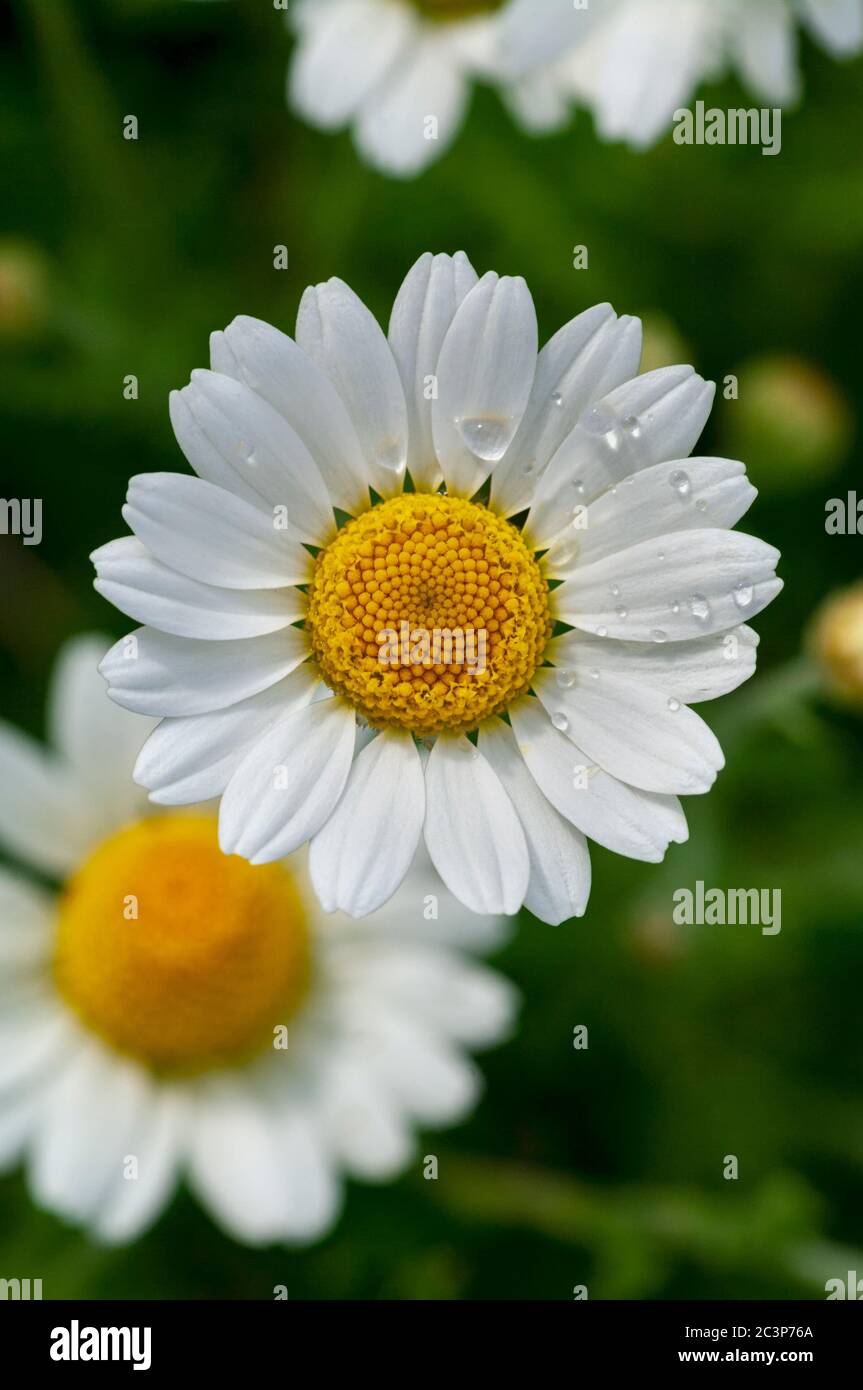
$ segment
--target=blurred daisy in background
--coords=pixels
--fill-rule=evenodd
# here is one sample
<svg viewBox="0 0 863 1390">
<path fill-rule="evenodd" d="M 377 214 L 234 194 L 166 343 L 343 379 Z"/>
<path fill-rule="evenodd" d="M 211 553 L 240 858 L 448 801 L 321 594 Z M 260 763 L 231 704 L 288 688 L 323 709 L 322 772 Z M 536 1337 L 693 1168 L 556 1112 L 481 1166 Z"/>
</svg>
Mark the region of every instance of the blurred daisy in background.
<svg viewBox="0 0 863 1390">
<path fill-rule="evenodd" d="M 782 107 L 799 98 L 798 25 L 802 25 L 830 53 L 841 59 L 863 50 L 863 0 L 590 0 L 586 8 L 577 8 L 571 0 L 513 0 L 502 16 L 501 37 L 503 67 L 514 77 L 545 71 L 547 86 L 592 109 L 600 136 L 642 148 L 656 142 L 670 126 L 676 109 L 689 105 L 700 84 L 734 70 L 759 102 Z"/>
<path fill-rule="evenodd" d="M 535 132 L 556 128 L 567 119 L 566 104 L 540 74 L 504 81 L 499 56 L 499 25 L 502 0 L 300 0 L 290 9 L 289 22 L 299 38 L 287 80 L 290 105 L 309 122 L 328 131 L 351 126 L 359 153 L 368 162 L 392 176 L 414 175 L 449 148 L 464 119 L 474 79 L 498 86 L 511 111 L 524 126 Z"/>
<path fill-rule="evenodd" d="M 308 889 L 303 858 L 259 868 L 219 853 L 215 818 L 205 810 L 151 813 L 130 773 L 148 722 L 123 713 L 107 700 L 95 667 L 105 644 L 83 637 L 64 648 L 51 697 L 52 750 L 46 752 L 7 725 L 0 725 L 0 839 L 12 854 L 63 885 L 55 894 L 5 869 L 0 878 L 0 1168 L 24 1161 L 34 1201 L 107 1242 L 128 1242 L 155 1220 L 182 1178 L 223 1229 L 242 1243 L 307 1242 L 320 1237 L 336 1219 L 345 1175 L 376 1181 L 393 1178 L 413 1159 L 415 1127 L 448 1125 L 465 1117 L 477 1101 L 481 1079 L 467 1052 L 501 1041 L 514 1023 L 514 991 L 502 978 L 455 947 L 486 948 L 499 940 L 501 922 L 469 915 L 445 892 L 431 870 L 418 865 L 385 911 L 360 925 L 335 915 L 325 920 Z"/>
<path fill-rule="evenodd" d="M 741 462 L 690 455 L 710 414 L 715 389 L 685 365 L 639 374 L 641 324 L 603 304 L 576 316 L 538 353 L 538 320 L 524 280 L 476 273 L 462 254 L 420 257 L 396 297 L 388 338 L 359 298 L 339 279 L 305 291 L 294 341 L 261 321 L 241 317 L 211 339 L 211 371 L 197 371 L 170 404 L 175 433 L 198 478 L 163 472 L 132 478 L 123 515 L 134 533 L 96 551 L 97 590 L 144 626 L 116 644 L 100 667 L 118 704 L 163 721 L 144 747 L 134 775 L 159 803 L 173 805 L 220 796 L 221 848 L 259 863 L 277 860 L 311 840 L 310 875 L 324 908 L 361 916 L 387 902 L 407 872 L 421 839 L 450 891 L 475 912 L 514 914 L 523 905 L 550 923 L 583 914 L 591 886 L 587 838 L 628 857 L 656 863 L 689 833 L 678 795 L 708 792 L 724 760 L 716 738 L 689 706 L 729 692 L 753 674 L 757 636 L 745 623 L 780 592 L 775 548 L 731 530 L 756 497 Z M 392 662 L 388 635 L 485 633 L 489 649 L 481 669 L 412 644 Z M 329 698 L 311 699 L 322 680 Z"/>
</svg>

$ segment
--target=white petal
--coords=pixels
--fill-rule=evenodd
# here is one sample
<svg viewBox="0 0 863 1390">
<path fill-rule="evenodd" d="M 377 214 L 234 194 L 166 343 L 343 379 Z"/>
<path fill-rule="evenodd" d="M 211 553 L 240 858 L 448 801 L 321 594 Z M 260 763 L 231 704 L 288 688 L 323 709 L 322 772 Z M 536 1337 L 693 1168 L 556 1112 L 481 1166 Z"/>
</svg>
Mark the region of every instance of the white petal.
<svg viewBox="0 0 863 1390">
<path fill-rule="evenodd" d="M 288 1175 L 280 1153 L 276 1125 L 251 1093 L 238 1083 L 219 1076 L 199 1087 L 190 1137 L 188 1180 L 194 1194 L 232 1238 L 256 1246 L 277 1241 L 284 1233 L 289 1205 L 287 1193 Z"/>
<path fill-rule="evenodd" d="M 264 498 L 239 470 L 242 460 L 238 460 L 236 466 L 229 452 L 224 436 L 225 432 L 218 415 L 202 398 L 196 401 L 196 414 L 190 409 L 188 388 L 171 391 L 169 398 L 169 414 L 176 438 L 186 458 L 198 476 L 240 498 L 258 510 L 271 514 Z M 199 420 L 203 420 L 207 428 L 203 427 Z"/>
<path fill-rule="evenodd" d="M 293 1242 L 306 1242 L 319 1239 L 335 1221 L 341 1198 L 341 1187 L 317 1124 L 312 1123 L 311 1116 L 296 1109 L 283 1117 L 276 1117 L 277 1139 L 288 1191 L 288 1208 L 284 1231 L 285 1238 Z"/>
<path fill-rule="evenodd" d="M 234 477 L 259 495 L 259 504 L 273 522 L 274 509 L 286 509 L 291 530 L 301 540 L 321 546 L 334 532 L 332 505 L 323 478 L 309 450 L 284 416 L 243 382 L 216 372 L 200 369 L 193 372 L 190 384 L 179 393 L 195 422 L 217 450 L 221 466 L 214 475 L 201 474 L 211 482 L 235 492 Z"/>
<path fill-rule="evenodd" d="M 537 549 L 548 545 L 567 523 L 575 506 L 587 505 L 629 475 L 669 459 L 685 459 L 692 451 L 710 414 L 715 387 L 695 374 L 689 366 L 663 368 L 634 378 L 591 405 L 553 457 L 539 483 L 535 499 L 525 527 Z"/>
<path fill-rule="evenodd" d="M 189 578 L 155 560 L 144 545 L 133 536 L 109 543 L 91 555 L 97 572 L 94 588 L 123 613 L 139 622 L 180 637 L 221 640 L 255 637 L 281 630 L 304 617 L 308 606 L 305 595 L 295 588 L 250 590 L 218 587 Z"/>
<path fill-rule="evenodd" d="M 631 785 L 647 791 L 681 795 L 699 794 L 709 790 L 724 762 L 721 749 L 711 730 L 698 715 L 659 689 L 606 673 L 594 678 L 589 671 L 571 670 L 562 688 L 557 671 L 545 667 L 535 674 L 533 688 L 552 719 L 566 720 L 566 736 L 583 751 L 589 761 Z"/>
<path fill-rule="evenodd" d="M 246 590 L 277 588 L 307 581 L 311 570 L 311 557 L 304 547 L 276 526 L 277 517 L 260 512 L 241 499 L 208 482 L 179 474 L 142 474 L 131 479 L 123 512 L 127 524 L 159 562 L 198 582 Z"/>
<path fill-rule="evenodd" d="M 326 913 L 339 909 L 359 918 L 373 912 L 391 897 L 407 873 L 421 836 L 425 811 L 424 769 L 411 735 L 407 732 L 385 731 L 372 741 L 354 761 L 342 800 L 311 844 L 309 866 L 313 884 Z"/>
<path fill-rule="evenodd" d="M 568 551 L 574 531 L 571 526 L 552 544 L 543 560 L 544 574 L 561 579 L 573 573 L 575 568 L 603 558 L 621 549 L 621 537 L 625 537 L 627 547 L 649 538 L 684 530 L 733 528 L 757 497 L 757 490 L 749 483 L 743 463 L 718 458 L 694 458 L 662 463 L 629 476 L 624 483 L 604 493 L 589 506 L 578 536 L 578 555 L 575 563 Z"/>
<path fill-rule="evenodd" d="M 637 373 L 642 351 L 641 321 L 627 316 L 617 319 L 611 306 L 603 303 L 575 317 L 546 344 L 538 358 L 536 375 L 529 404 L 513 443 L 492 474 L 491 505 L 509 517 L 529 505 L 541 475 L 586 408 Z"/>
<path fill-rule="evenodd" d="M 74 869 L 90 845 L 90 828 L 84 797 L 68 769 L 48 756 L 39 745 L 8 724 L 0 724 L 0 840 L 7 849 L 28 863 L 51 874 L 63 875 Z"/>
<path fill-rule="evenodd" d="M 535 75 L 528 75 L 501 88 L 501 97 L 518 124 L 529 133 L 535 135 L 554 133 L 566 127 L 570 120 L 570 106 L 565 94 L 551 79 L 549 73 L 541 72 Z"/>
<path fill-rule="evenodd" d="M 387 80 L 360 110 L 355 129 L 355 138 L 359 154 L 372 165 L 395 177 L 412 177 L 441 155 L 453 141 L 464 117 L 469 91 L 466 79 L 457 63 L 436 34 L 423 34 L 413 42 Z M 429 118 L 436 120 L 433 137 L 429 132 Z"/>
<path fill-rule="evenodd" d="M 305 6 L 307 21 L 302 27 L 302 35 L 295 51 L 289 79 L 288 95 L 291 105 L 310 122 L 325 129 L 336 129 L 347 121 L 392 68 L 415 29 L 415 18 L 407 6 L 383 4 L 378 0 L 338 0 L 337 4 Z"/>
<path fill-rule="evenodd" d="M 660 643 L 638 643 L 599 639 L 575 631 L 554 639 L 546 647 L 545 656 L 555 667 L 581 672 L 598 671 L 601 677 L 606 673 L 656 688 L 686 705 L 714 699 L 733 691 L 754 673 L 759 636 L 752 628 L 740 626 L 725 633 L 691 641 Z"/>
<path fill-rule="evenodd" d="M 797 71 L 797 36 L 794 17 L 786 0 L 762 0 L 758 6 L 746 6 L 746 14 L 740 16 L 738 22 L 729 25 L 729 44 L 744 81 L 763 100 L 782 105 L 794 100 L 799 90 Z"/>
<path fill-rule="evenodd" d="M 435 941 L 417 944 L 410 936 L 406 921 L 395 925 L 391 939 L 348 942 L 345 962 L 346 988 L 360 987 L 424 1023 L 429 1028 L 475 1050 L 491 1046 L 510 1035 L 518 1009 L 518 994 L 509 981 L 492 969 L 464 959 L 464 951 L 472 945 L 470 939 L 457 939 L 458 950 L 445 950 Z M 468 913 L 472 922 L 484 919 Z"/>
<path fill-rule="evenodd" d="M 863 47 L 863 6 L 859 0 L 801 0 L 803 10 L 810 28 L 822 44 L 835 56 L 840 57 L 855 54 Z"/>
<path fill-rule="evenodd" d="M 780 553 L 760 540 L 738 532 L 706 529 L 680 532 L 645 541 L 579 569 L 553 592 L 554 611 L 561 620 L 593 634 L 629 641 L 677 641 L 703 637 L 731 628 L 761 611 L 783 587 L 774 572 Z"/>
<path fill-rule="evenodd" d="M 547 714 L 538 700 L 526 697 L 509 710 L 515 736 L 522 756 L 544 795 L 560 813 L 586 835 L 612 851 L 628 857 L 649 862 L 661 862 L 670 841 L 683 842 L 687 837 L 686 822 L 677 798 L 641 792 L 595 768 L 587 757 L 551 724 Z"/>
<path fill-rule="evenodd" d="M 149 790 L 152 801 L 162 805 L 183 805 L 206 801 L 221 795 L 239 764 L 257 739 L 286 713 L 311 701 L 318 683 L 317 675 L 311 664 L 305 663 L 290 675 L 265 691 L 224 709 L 201 715 L 163 719 L 146 742 L 134 768 L 134 780 Z"/>
<path fill-rule="evenodd" d="M 401 1107 L 419 1123 L 430 1126 L 455 1124 L 475 1106 L 481 1090 L 481 1076 L 475 1065 L 446 1041 L 402 1010 L 380 1005 L 379 1001 L 356 1001 L 348 1011 L 353 1026 L 355 1043 L 368 1070 L 383 1081 Z"/>
<path fill-rule="evenodd" d="M 35 1201 L 74 1221 L 87 1222 L 95 1217 L 107 1191 L 121 1174 L 145 1085 L 141 1069 L 106 1051 L 99 1043 L 89 1041 L 69 1063 L 43 1115 L 33 1142 L 29 1179 Z"/>
<path fill-rule="evenodd" d="M 296 669 L 308 656 L 308 638 L 296 627 L 256 639 L 227 641 L 191 641 L 141 627 L 115 644 L 104 658 L 99 669 L 107 682 L 110 697 L 127 709 L 157 717 L 195 715 L 223 709 L 272 686 Z"/>
<path fill-rule="evenodd" d="M 449 889 L 474 912 L 515 914 L 523 903 L 529 879 L 529 855 L 519 819 L 501 783 L 488 762 L 465 737 L 442 736 L 437 739 L 426 767 L 426 811 L 425 840 L 433 863 Z"/>
<path fill-rule="evenodd" d="M 32 966 L 46 962 L 52 949 L 55 906 L 50 896 L 24 879 L 0 867 L 0 966 L 5 971 L 11 967 Z"/>
<path fill-rule="evenodd" d="M 94 840 L 141 814 L 145 798 L 131 780 L 131 770 L 142 745 L 153 726 L 152 720 L 121 710 L 107 696 L 99 665 L 112 643 L 110 638 L 88 633 L 65 642 L 55 663 L 49 695 L 49 725 L 52 743 L 72 770 L 87 802 L 78 811 L 87 818 Z M 132 539 L 114 544 L 138 544 Z"/>
<path fill-rule="evenodd" d="M 149 1227 L 170 1199 L 179 1176 L 180 1154 L 185 1108 L 180 1099 L 171 1089 L 142 1076 L 143 1090 L 138 1101 L 134 1131 L 127 1141 L 122 1171 L 115 1171 L 110 1193 L 101 1201 L 93 1222 L 94 1232 L 99 1240 L 110 1244 L 129 1243 Z M 136 1161 L 134 1176 L 126 1176 L 126 1157 L 134 1157 Z"/>
<path fill-rule="evenodd" d="M 265 863 L 285 856 L 314 836 L 333 812 L 344 789 L 351 766 L 356 728 L 354 711 L 337 698 L 327 698 L 283 717 L 252 747 L 235 772 L 222 798 L 220 817 L 220 842 L 223 852 L 239 854 L 254 863 Z"/>
<path fill-rule="evenodd" d="M 530 856 L 530 880 L 524 904 L 540 920 L 555 924 L 584 914 L 591 888 L 591 868 L 589 852 L 584 836 L 547 801 L 524 763 L 511 732 L 501 719 L 492 719 L 480 728 L 478 746 L 497 774 L 519 816 Z"/>
<path fill-rule="evenodd" d="M 517 75 L 536 70 L 583 42 L 596 22 L 606 16 L 601 4 L 594 3 L 577 9 L 571 0 L 511 0 L 502 15 L 500 42 L 502 59 L 507 72 Z"/>
<path fill-rule="evenodd" d="M 330 1146 L 346 1168 L 355 1175 L 370 1181 L 390 1180 L 408 1164 L 413 1151 L 413 1143 L 400 1108 L 378 1076 L 365 1063 L 365 1057 L 353 1055 L 353 1047 L 345 1047 L 322 1060 L 319 1079 L 321 1120 Z"/>
<path fill-rule="evenodd" d="M 432 436 L 430 392 L 434 387 L 442 344 L 456 311 L 464 298 L 477 282 L 477 275 L 464 253 L 459 251 L 455 256 L 426 254 L 418 260 L 406 278 L 395 301 L 389 326 L 389 343 L 399 369 L 408 407 L 409 425 L 408 468 L 416 487 L 433 490 L 440 484 L 441 474 Z"/>
<path fill-rule="evenodd" d="M 347 411 L 331 382 L 290 337 L 263 321 L 240 315 L 221 333 L 211 335 L 211 357 L 213 370 L 235 377 L 272 405 L 287 421 L 305 445 L 320 470 L 333 504 L 352 514 L 368 506 L 368 483 L 361 447 Z"/>
<path fill-rule="evenodd" d="M 328 376 L 345 404 L 363 449 L 368 480 L 377 493 L 385 497 L 401 491 L 406 466 L 408 423 L 404 394 L 395 361 L 380 326 L 365 305 L 343 281 L 334 279 L 306 290 L 299 306 L 296 334 L 300 346 Z"/>
<path fill-rule="evenodd" d="M 438 396 L 432 406 L 432 424 L 435 447 L 449 492 L 468 497 L 477 491 L 493 466 L 511 444 L 527 406 L 536 371 L 538 336 L 535 308 L 524 279 L 488 274 L 464 298 L 443 341 L 438 367 Z"/>
</svg>

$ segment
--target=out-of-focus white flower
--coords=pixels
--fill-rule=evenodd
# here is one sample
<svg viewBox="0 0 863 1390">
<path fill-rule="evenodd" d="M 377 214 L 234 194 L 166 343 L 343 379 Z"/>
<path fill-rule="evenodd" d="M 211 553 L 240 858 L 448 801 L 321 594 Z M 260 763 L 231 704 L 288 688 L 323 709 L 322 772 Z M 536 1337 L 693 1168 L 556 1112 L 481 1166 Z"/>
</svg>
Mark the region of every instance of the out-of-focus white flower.
<svg viewBox="0 0 863 1390">
<path fill-rule="evenodd" d="M 58 896 L 7 870 L 0 871 L 0 1169 L 24 1159 L 33 1200 L 108 1242 L 129 1241 L 154 1221 L 183 1177 L 225 1231 L 244 1243 L 308 1242 L 321 1236 L 337 1217 L 344 1173 L 379 1182 L 393 1177 L 412 1160 L 416 1127 L 448 1125 L 466 1116 L 477 1099 L 481 1078 L 468 1053 L 502 1039 L 514 1019 L 514 992 L 503 978 L 465 955 L 499 939 L 501 922 L 468 914 L 444 889 L 430 868 L 419 862 L 386 910 L 360 924 L 336 914 L 325 919 L 307 885 L 302 855 L 260 869 L 219 852 L 215 817 L 205 809 L 152 814 L 130 773 L 149 721 L 122 712 L 107 700 L 95 667 L 105 643 L 84 637 L 64 649 L 51 701 L 52 752 L 45 752 L 9 726 L 0 724 L 0 839 L 14 855 L 64 883 Z"/>
<path fill-rule="evenodd" d="M 505 70 L 516 76 L 543 71 L 548 87 L 592 108 L 601 137 L 624 141 L 638 148 L 650 145 L 668 129 L 676 110 L 689 104 L 701 82 L 719 76 L 729 68 L 735 70 L 760 102 L 781 106 L 794 101 L 799 93 L 797 52 L 798 28 L 802 23 L 822 46 L 839 58 L 854 54 L 863 49 L 863 0 L 591 0 L 585 9 L 577 9 L 571 0 L 513 0 L 502 16 L 502 50 Z"/>
<path fill-rule="evenodd" d="M 351 125 L 359 152 L 366 161 L 393 176 L 413 176 L 446 150 L 454 139 L 464 118 L 473 80 L 495 84 L 517 119 L 533 132 L 554 129 L 567 119 L 566 102 L 542 76 L 523 76 L 504 82 L 499 53 L 500 0 L 301 0 L 289 12 L 298 40 L 288 79 L 289 103 L 312 124 L 331 131 Z"/>
</svg>

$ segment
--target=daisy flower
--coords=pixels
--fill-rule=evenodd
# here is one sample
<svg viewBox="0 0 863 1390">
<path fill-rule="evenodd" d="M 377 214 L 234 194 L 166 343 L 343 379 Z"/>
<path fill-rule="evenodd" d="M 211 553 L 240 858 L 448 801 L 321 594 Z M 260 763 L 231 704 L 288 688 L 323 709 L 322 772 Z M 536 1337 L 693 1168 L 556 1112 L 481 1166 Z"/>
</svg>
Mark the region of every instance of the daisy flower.
<svg viewBox="0 0 863 1390">
<path fill-rule="evenodd" d="M 423 835 L 432 861 L 452 893 L 475 912 L 514 914 L 522 904 L 550 923 L 583 913 L 591 883 L 586 837 L 626 856 L 655 862 L 688 831 L 677 795 L 707 792 L 723 762 L 715 736 L 688 705 L 731 691 L 753 672 L 757 638 L 744 623 L 779 592 L 774 548 L 730 530 L 755 498 L 742 464 L 718 458 L 688 458 L 709 415 L 714 389 L 685 365 L 639 375 L 641 324 L 601 304 L 570 321 L 538 353 L 536 312 L 523 279 L 476 274 L 465 257 L 427 254 L 410 271 L 393 308 L 388 338 L 356 295 L 338 279 L 305 291 L 294 340 L 256 319 L 240 318 L 211 339 L 211 366 L 171 399 L 176 437 L 198 477 L 161 473 L 132 478 L 123 514 L 134 534 L 96 551 L 97 590 L 144 626 L 115 645 L 100 667 L 116 702 L 162 721 L 143 749 L 134 775 L 162 805 L 221 796 L 220 835 L 224 852 L 267 863 L 311 840 L 310 875 L 324 908 L 360 916 L 383 904 L 399 885 Z M 484 639 L 485 660 L 471 662 L 466 638 Z"/>
<path fill-rule="evenodd" d="M 8 726 L 0 724 L 0 838 L 15 856 L 63 884 L 56 894 L 4 869 L 0 875 L 0 1168 L 25 1160 L 33 1200 L 108 1242 L 129 1241 L 156 1219 L 182 1177 L 224 1230 L 243 1243 L 306 1242 L 322 1236 L 338 1215 L 343 1175 L 388 1180 L 412 1161 L 414 1127 L 447 1125 L 467 1115 L 478 1095 L 479 1075 L 467 1052 L 501 1040 L 514 1018 L 513 990 L 502 978 L 453 947 L 493 945 L 501 922 L 467 916 L 420 861 L 386 911 L 360 925 L 338 916 L 324 919 L 308 887 L 303 855 L 260 869 L 219 852 L 214 815 L 208 810 L 153 812 L 129 775 L 147 723 L 110 706 L 95 667 L 105 645 L 86 637 L 64 648 L 51 699 L 52 752 L 45 752 Z"/>
<path fill-rule="evenodd" d="M 539 132 L 556 128 L 567 120 L 566 101 L 542 78 L 530 74 L 504 82 L 498 54 L 498 31 L 502 0 L 302 0 L 291 8 L 290 21 L 299 39 L 288 76 L 288 103 L 309 122 L 328 131 L 351 125 L 358 151 L 367 162 L 393 176 L 406 177 L 418 173 L 452 143 L 465 116 L 473 79 L 496 84 L 512 113 L 528 130 Z"/>
<path fill-rule="evenodd" d="M 824 48 L 840 59 L 863 49 L 863 0 L 591 0 L 587 9 L 576 9 L 571 0 L 514 0 L 503 17 L 501 41 L 505 70 L 514 75 L 544 70 L 546 85 L 592 107 L 601 137 L 643 147 L 650 145 L 668 129 L 677 110 L 687 106 L 700 84 L 733 69 L 761 102 L 782 107 L 798 98 L 797 28 L 801 23 Z"/>
</svg>

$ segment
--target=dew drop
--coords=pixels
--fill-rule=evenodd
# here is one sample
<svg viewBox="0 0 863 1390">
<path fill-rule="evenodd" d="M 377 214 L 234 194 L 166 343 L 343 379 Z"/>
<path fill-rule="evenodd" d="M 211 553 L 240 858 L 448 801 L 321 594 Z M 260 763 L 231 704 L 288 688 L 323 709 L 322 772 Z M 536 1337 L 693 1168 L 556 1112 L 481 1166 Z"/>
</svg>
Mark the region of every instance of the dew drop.
<svg viewBox="0 0 863 1390">
<path fill-rule="evenodd" d="M 258 462 L 255 450 L 251 449 L 245 456 L 245 461 L 247 465 L 254 468 Z"/>
<path fill-rule="evenodd" d="M 551 398 L 551 401 L 554 406 L 558 408 L 562 407 L 563 403 L 563 396 L 558 392 L 554 392 Z"/>
<path fill-rule="evenodd" d="M 613 598 L 618 598 L 620 595 L 620 589 L 618 585 L 610 585 L 610 592 Z"/>
<path fill-rule="evenodd" d="M 585 483 L 579 479 L 573 482 L 573 486 L 577 494 L 583 497 L 585 494 Z"/>
<path fill-rule="evenodd" d="M 561 712 L 555 712 L 552 716 L 551 722 L 556 729 L 561 732 L 566 732 L 569 727 L 569 721 L 566 715 Z"/>
<path fill-rule="evenodd" d="M 690 609 L 694 617 L 701 622 L 706 622 L 709 618 L 711 614 L 711 608 L 709 602 L 705 596 L 698 594 L 694 594 L 690 600 Z"/>
<path fill-rule="evenodd" d="M 676 615 L 679 614 L 681 606 L 679 602 L 675 600 L 671 603 L 670 608 L 672 613 Z"/>
<path fill-rule="evenodd" d="M 607 627 L 603 626 L 599 626 L 596 630 L 596 635 L 601 638 L 605 638 L 608 632 Z"/>
<path fill-rule="evenodd" d="M 638 439 L 641 435 L 641 426 L 638 416 L 631 415 L 625 418 L 622 423 L 623 430 L 633 439 Z"/>
<path fill-rule="evenodd" d="M 732 593 L 735 604 L 741 609 L 745 609 L 752 603 L 753 595 L 753 587 L 748 581 L 740 581 L 734 588 Z"/>
<path fill-rule="evenodd" d="M 571 670 L 563 669 L 559 669 L 556 674 L 556 682 L 559 688 L 564 689 L 570 689 L 576 684 L 576 674 Z"/>
<path fill-rule="evenodd" d="M 654 629 L 651 635 L 654 642 L 659 644 L 667 642 L 667 635 L 662 629 Z"/>
<path fill-rule="evenodd" d="M 464 418 L 456 421 L 459 432 L 468 449 L 477 457 L 485 461 L 495 462 L 503 456 L 511 439 L 511 421 L 509 417 L 490 416 L 486 417 Z"/>
<path fill-rule="evenodd" d="M 556 567 L 567 567 L 573 563 L 578 557 L 580 547 L 576 541 L 566 541 L 555 547 L 553 553 L 550 558 Z"/>
<path fill-rule="evenodd" d="M 617 430 L 618 424 L 618 418 L 613 408 L 601 402 L 590 407 L 584 414 L 581 422 L 583 427 L 588 433 L 601 436 Z"/>
<path fill-rule="evenodd" d="M 616 610 L 616 614 L 619 619 L 624 621 L 628 616 L 628 609 L 623 606 L 618 606 Z"/>
<path fill-rule="evenodd" d="M 670 475 L 669 481 L 672 488 L 681 500 L 687 500 L 691 494 L 691 481 L 689 475 L 683 471 L 676 471 Z"/>
<path fill-rule="evenodd" d="M 679 711 L 681 707 L 680 701 L 673 697 L 670 697 L 667 702 L 667 706 L 670 712 L 674 713 Z"/>
<path fill-rule="evenodd" d="M 589 668 L 587 673 L 589 677 L 593 680 L 600 680 L 600 673 L 599 669 L 595 668 Z"/>
<path fill-rule="evenodd" d="M 707 502 L 702 499 L 696 502 L 696 510 L 700 513 L 704 514 L 707 510 Z"/>
<path fill-rule="evenodd" d="M 395 439 L 388 439 L 381 442 L 377 451 L 377 461 L 381 467 L 389 472 L 398 473 L 404 470 L 405 462 L 403 450 L 399 441 Z"/>
<path fill-rule="evenodd" d="M 657 556 L 658 562 L 663 563 L 666 558 L 665 552 L 659 552 Z"/>
</svg>

